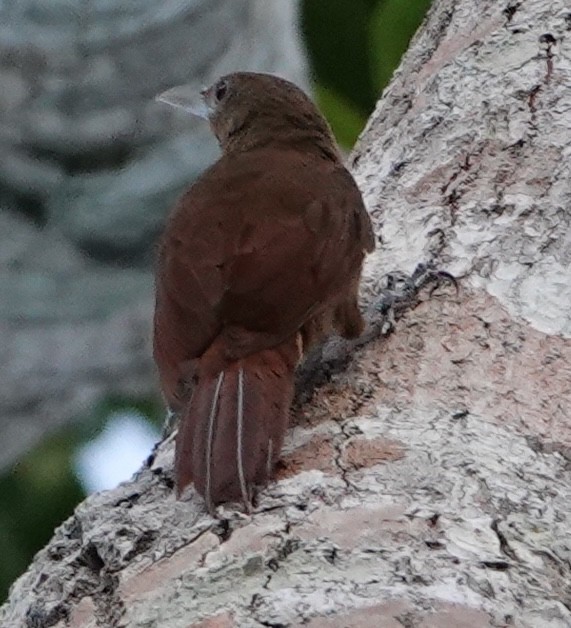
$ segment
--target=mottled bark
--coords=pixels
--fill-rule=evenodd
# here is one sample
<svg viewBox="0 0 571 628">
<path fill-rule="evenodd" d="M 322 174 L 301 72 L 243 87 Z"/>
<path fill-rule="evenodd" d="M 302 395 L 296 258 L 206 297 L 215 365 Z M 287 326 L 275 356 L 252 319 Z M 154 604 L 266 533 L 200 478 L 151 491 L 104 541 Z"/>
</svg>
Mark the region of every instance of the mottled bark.
<svg viewBox="0 0 571 628">
<path fill-rule="evenodd" d="M 474 626 L 563 627 L 571 625 L 571 432 L 569 410 L 571 405 L 570 238 L 568 209 L 570 201 L 571 81 L 570 16 L 562 1 L 438 0 L 378 106 L 352 157 L 353 169 L 373 215 L 383 245 L 369 261 L 363 297 L 368 304 L 377 299 L 388 272 L 411 272 L 420 261 L 457 274 L 461 292 L 442 288 L 417 300 L 415 308 L 402 311 L 392 334 L 378 338 L 355 353 L 347 369 L 339 371 L 338 346 L 324 352 L 330 378 L 297 410 L 296 425 L 289 436 L 279 481 L 263 492 L 252 517 L 226 511 L 218 522 L 207 517 L 197 496 L 176 503 L 169 486 L 173 447 L 165 443 L 153 463 L 132 482 L 85 501 L 13 588 L 2 618 L 12 625 L 87 626 L 330 626 L 445 627 Z"/>
</svg>

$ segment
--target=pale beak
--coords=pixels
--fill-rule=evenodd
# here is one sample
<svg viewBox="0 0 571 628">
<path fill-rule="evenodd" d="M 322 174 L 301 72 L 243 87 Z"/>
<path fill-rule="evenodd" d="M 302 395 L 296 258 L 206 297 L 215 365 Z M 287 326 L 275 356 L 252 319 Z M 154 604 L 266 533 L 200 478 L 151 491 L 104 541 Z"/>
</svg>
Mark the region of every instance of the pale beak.
<svg viewBox="0 0 571 628">
<path fill-rule="evenodd" d="M 186 85 L 181 85 L 169 89 L 155 97 L 156 100 L 184 110 L 195 116 L 208 120 L 210 111 L 203 98 L 203 89 L 198 95 L 192 86 Z"/>
</svg>

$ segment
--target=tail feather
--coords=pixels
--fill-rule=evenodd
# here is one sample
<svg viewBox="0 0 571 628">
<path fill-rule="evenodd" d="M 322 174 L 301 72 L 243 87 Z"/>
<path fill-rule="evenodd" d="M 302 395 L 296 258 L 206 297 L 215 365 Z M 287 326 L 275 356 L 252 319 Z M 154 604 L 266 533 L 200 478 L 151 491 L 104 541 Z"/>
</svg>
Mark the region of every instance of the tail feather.
<svg viewBox="0 0 571 628">
<path fill-rule="evenodd" d="M 241 501 L 250 505 L 252 486 L 265 484 L 270 480 L 282 446 L 289 419 L 289 412 L 294 390 L 294 371 L 299 355 L 297 340 L 293 338 L 278 347 L 260 352 L 220 367 L 220 362 L 210 361 L 207 354 L 200 360 L 197 382 L 191 399 L 183 415 L 176 442 L 175 472 L 178 495 L 192 480 L 198 492 L 204 496 L 209 509 L 220 502 Z"/>
<path fill-rule="evenodd" d="M 206 445 L 206 460 L 205 495 L 208 509 L 211 510 L 212 506 L 211 499 L 211 487 L 212 481 L 211 477 L 212 457 L 212 448 L 214 435 L 215 423 L 217 417 L 219 400 L 221 388 L 224 380 L 224 371 L 221 371 L 218 376 L 212 400 L 208 421 L 208 433 Z"/>
<path fill-rule="evenodd" d="M 243 504 L 250 504 L 250 498 L 244 468 L 244 372 L 241 365 L 238 370 L 237 399 L 237 441 L 236 443 L 237 467 L 241 493 Z"/>
</svg>

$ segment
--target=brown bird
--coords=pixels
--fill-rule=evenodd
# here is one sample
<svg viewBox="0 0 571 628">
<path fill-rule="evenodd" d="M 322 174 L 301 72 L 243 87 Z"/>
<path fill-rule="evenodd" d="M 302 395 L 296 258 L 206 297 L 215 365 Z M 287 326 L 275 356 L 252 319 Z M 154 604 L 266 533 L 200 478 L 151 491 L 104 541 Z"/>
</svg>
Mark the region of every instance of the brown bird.
<svg viewBox="0 0 571 628">
<path fill-rule="evenodd" d="M 288 425 L 296 365 L 309 346 L 335 331 L 347 338 L 359 336 L 365 326 L 357 304 L 358 287 L 364 255 L 375 247 L 372 227 L 357 186 L 343 164 L 329 126 L 308 97 L 292 83 L 271 75 L 241 72 L 225 76 L 203 92 L 198 109 L 179 87 L 164 93 L 158 99 L 206 116 L 222 150 L 222 156 L 184 194 L 172 210 L 160 243 L 156 281 L 156 307 L 154 319 L 154 353 L 166 402 L 181 420 L 176 440 L 175 471 L 178 495 L 192 481 L 211 511 L 216 504 L 241 499 L 249 508 L 253 486 L 266 484 L 272 476 Z"/>
</svg>

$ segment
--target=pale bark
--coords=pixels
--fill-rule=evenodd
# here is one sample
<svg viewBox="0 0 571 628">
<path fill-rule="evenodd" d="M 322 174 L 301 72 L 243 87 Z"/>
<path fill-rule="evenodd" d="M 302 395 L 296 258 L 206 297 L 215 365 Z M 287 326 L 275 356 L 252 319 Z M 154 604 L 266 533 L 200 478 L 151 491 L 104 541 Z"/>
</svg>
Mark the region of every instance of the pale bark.
<svg viewBox="0 0 571 628">
<path fill-rule="evenodd" d="M 460 276 L 460 294 L 444 288 L 401 315 L 392 334 L 373 341 L 356 353 L 345 372 L 335 372 L 299 410 L 287 443 L 280 480 L 264 491 L 252 517 L 227 511 L 219 522 L 208 518 L 192 490 L 187 501 L 175 502 L 167 481 L 172 465 L 172 445 L 163 446 L 156 460 L 132 482 L 85 501 L 14 587 L 2 616 L 7 625 L 212 627 L 247 626 L 519 627 L 563 627 L 571 625 L 571 419 L 570 227 L 571 71 L 570 16 L 562 1 L 438 0 L 374 114 L 351 159 L 383 243 L 369 261 L 363 288 L 366 302 L 375 301 L 388 271 L 411 271 L 421 261 Z"/>
</svg>

